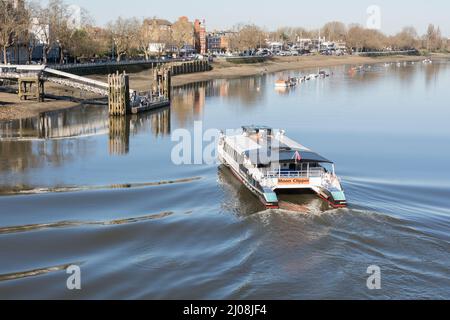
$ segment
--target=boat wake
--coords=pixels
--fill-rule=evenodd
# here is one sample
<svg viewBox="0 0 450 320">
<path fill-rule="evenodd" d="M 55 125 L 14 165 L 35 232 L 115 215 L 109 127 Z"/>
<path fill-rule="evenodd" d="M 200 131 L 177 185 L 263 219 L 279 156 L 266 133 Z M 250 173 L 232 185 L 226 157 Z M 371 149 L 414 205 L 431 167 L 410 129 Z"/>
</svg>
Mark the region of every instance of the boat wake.
<svg viewBox="0 0 450 320">
<path fill-rule="evenodd" d="M 88 226 L 112 226 L 123 225 L 148 221 L 162 219 L 170 216 L 174 214 L 174 212 L 163 212 L 162 213 L 129 218 L 112 220 L 102 221 L 64 221 L 49 223 L 34 224 L 30 225 L 16 226 L 6 227 L 0 228 L 0 235 L 18 233 L 30 232 L 34 231 L 38 231 L 46 229 L 56 229 L 77 227 Z"/>
<path fill-rule="evenodd" d="M 154 182 L 140 183 L 118 184 L 107 185 L 101 186 L 67 186 L 47 188 L 32 188 L 28 189 L 21 187 L 17 187 L 9 189 L 0 189 L 0 195 L 31 195 L 35 194 L 58 193 L 78 192 L 83 191 L 105 190 L 118 189 L 132 189 L 158 186 L 178 184 L 193 182 L 198 181 L 202 179 L 201 177 L 195 177 L 191 178 L 187 178 L 174 180 L 167 180 Z"/>
<path fill-rule="evenodd" d="M 51 273 L 58 272 L 68 269 L 71 265 L 80 265 L 83 263 L 78 262 L 76 263 L 66 264 L 62 265 L 44 268 L 26 271 L 7 274 L 0 274 L 0 282 L 2 282 L 22 279 L 26 278 L 35 277 Z"/>
</svg>

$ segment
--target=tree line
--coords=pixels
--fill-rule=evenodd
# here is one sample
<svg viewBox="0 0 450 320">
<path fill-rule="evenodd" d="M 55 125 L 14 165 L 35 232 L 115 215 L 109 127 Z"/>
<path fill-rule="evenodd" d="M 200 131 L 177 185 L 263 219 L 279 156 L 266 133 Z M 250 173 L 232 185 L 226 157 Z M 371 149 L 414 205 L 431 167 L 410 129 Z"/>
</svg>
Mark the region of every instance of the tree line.
<svg viewBox="0 0 450 320">
<path fill-rule="evenodd" d="M 29 62 L 31 62 L 33 51 L 38 45 L 42 46 L 42 61 L 47 64 L 49 54 L 53 48 L 57 48 L 60 62 L 63 63 L 66 55 L 79 59 L 83 58 L 87 59 L 113 56 L 118 62 L 125 57 L 143 56 L 146 60 L 150 58 L 150 43 L 164 44 L 159 49 L 161 55 L 167 48 L 175 48 L 179 53 L 186 44 L 193 45 L 194 25 L 186 18 L 181 18 L 168 28 L 158 28 L 158 19 L 118 18 L 103 27 L 96 27 L 88 11 L 82 10 L 74 14 L 69 5 L 62 0 L 49 0 L 46 6 L 40 2 L 26 1 L 16 6 L 12 0 L 0 0 L 0 44 L 3 62 L 8 63 L 8 49 L 20 45 L 27 48 Z M 322 28 L 310 30 L 300 27 L 283 27 L 271 32 L 253 24 L 238 24 L 227 33 L 229 51 L 244 51 L 264 47 L 267 40 L 277 41 L 285 43 L 294 43 L 303 38 L 317 39 L 324 36 L 327 41 L 337 41 L 345 43 L 350 52 L 368 51 L 420 49 L 430 51 L 441 51 L 448 50 L 448 41 L 443 38 L 439 27 L 430 24 L 425 34 L 420 37 L 414 27 L 406 27 L 395 35 L 386 35 L 377 30 L 373 30 L 354 24 L 348 26 L 341 22 L 336 21 L 325 24 Z"/>
<path fill-rule="evenodd" d="M 232 44 L 233 48 L 237 50 L 246 50 L 260 47 L 260 39 L 267 39 L 284 43 L 296 43 L 300 39 L 315 39 L 324 38 L 329 41 L 345 43 L 348 50 L 353 52 L 391 50 L 426 50 L 430 52 L 439 51 L 446 51 L 450 50 L 448 41 L 444 39 L 439 28 L 432 24 L 429 25 L 426 34 L 420 36 L 414 27 L 411 26 L 405 27 L 398 33 L 394 35 L 386 35 L 378 30 L 369 29 L 357 24 L 346 25 L 342 22 L 334 21 L 325 24 L 322 28 L 310 30 L 300 27 L 282 27 L 274 31 L 266 31 L 254 25 L 237 26 Z"/>
</svg>

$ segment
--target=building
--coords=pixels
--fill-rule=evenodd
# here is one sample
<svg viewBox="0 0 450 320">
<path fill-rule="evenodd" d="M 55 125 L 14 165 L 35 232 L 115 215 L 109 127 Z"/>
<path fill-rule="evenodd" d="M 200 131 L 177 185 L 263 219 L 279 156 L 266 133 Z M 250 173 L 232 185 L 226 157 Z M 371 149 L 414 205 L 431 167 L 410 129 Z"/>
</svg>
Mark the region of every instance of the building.
<svg viewBox="0 0 450 320">
<path fill-rule="evenodd" d="M 160 19 L 154 18 L 152 19 L 146 19 L 145 18 L 144 23 L 147 28 L 148 32 L 156 36 L 163 36 L 166 34 L 170 34 L 170 33 L 172 29 L 172 23 L 167 20 L 163 19 Z"/>
<path fill-rule="evenodd" d="M 221 51 L 221 39 L 220 35 L 213 33 L 211 33 L 206 36 L 207 41 L 207 51 L 210 53 L 220 53 Z"/>
<path fill-rule="evenodd" d="M 221 31 L 217 32 L 210 33 L 206 36 L 207 44 L 207 51 L 211 53 L 225 53 L 229 51 L 230 51 L 230 42 L 231 32 L 224 31 Z"/>
<path fill-rule="evenodd" d="M 206 31 L 206 27 L 204 18 L 203 20 L 196 19 L 194 23 L 194 31 L 195 45 L 195 49 L 198 53 L 202 55 L 206 54 L 207 50 Z"/>
<path fill-rule="evenodd" d="M 154 18 L 152 19 L 145 19 L 143 23 L 146 31 L 148 35 L 151 40 L 149 44 L 149 52 L 156 54 L 161 54 L 166 51 L 170 51 L 170 42 L 172 30 L 172 23 L 164 19 L 160 19 Z"/>
</svg>

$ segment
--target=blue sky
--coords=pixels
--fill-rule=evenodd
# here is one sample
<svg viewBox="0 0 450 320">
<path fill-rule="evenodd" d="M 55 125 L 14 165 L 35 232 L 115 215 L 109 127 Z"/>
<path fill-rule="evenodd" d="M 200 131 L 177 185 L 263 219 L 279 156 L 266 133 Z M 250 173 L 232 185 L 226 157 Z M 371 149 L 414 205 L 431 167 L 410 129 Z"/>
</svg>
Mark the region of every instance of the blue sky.
<svg viewBox="0 0 450 320">
<path fill-rule="evenodd" d="M 310 1 L 288 0 L 279 1 L 273 0 L 219 0 L 129 0 L 125 1 L 103 0 L 65 0 L 70 4 L 76 4 L 90 11 L 97 23 L 103 25 L 119 16 L 128 17 L 132 16 L 141 17 L 149 17 L 156 16 L 174 21 L 178 16 L 185 15 L 191 18 L 206 18 L 208 30 L 226 28 L 240 22 L 246 23 L 251 22 L 272 30 L 282 26 L 303 26 L 309 28 L 314 28 L 322 25 L 328 21 L 337 20 L 347 23 L 357 23 L 366 24 L 367 18 L 366 10 L 371 5 L 378 5 L 381 10 L 381 30 L 389 34 L 399 31 L 403 26 L 410 25 L 415 26 L 420 34 L 424 33 L 428 24 L 432 22 L 440 26 L 444 36 L 450 36 L 450 1 L 442 0 L 347 0 L 336 1 L 328 0 L 314 0 Z"/>
</svg>

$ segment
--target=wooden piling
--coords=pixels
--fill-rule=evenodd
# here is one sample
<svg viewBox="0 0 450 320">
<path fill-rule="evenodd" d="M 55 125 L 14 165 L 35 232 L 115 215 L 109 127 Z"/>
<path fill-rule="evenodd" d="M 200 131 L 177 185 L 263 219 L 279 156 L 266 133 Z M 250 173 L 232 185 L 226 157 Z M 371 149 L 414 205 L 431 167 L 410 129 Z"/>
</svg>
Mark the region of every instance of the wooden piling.
<svg viewBox="0 0 450 320">
<path fill-rule="evenodd" d="M 20 100 L 27 100 L 30 98 L 35 99 L 40 102 L 43 102 L 45 94 L 44 89 L 44 81 L 38 77 L 24 77 L 18 79 L 18 95 Z"/>
<path fill-rule="evenodd" d="M 129 77 L 126 73 L 121 74 L 118 72 L 108 76 L 108 81 L 109 93 L 108 97 L 109 115 L 126 115 L 130 110 L 130 100 Z"/>
</svg>

